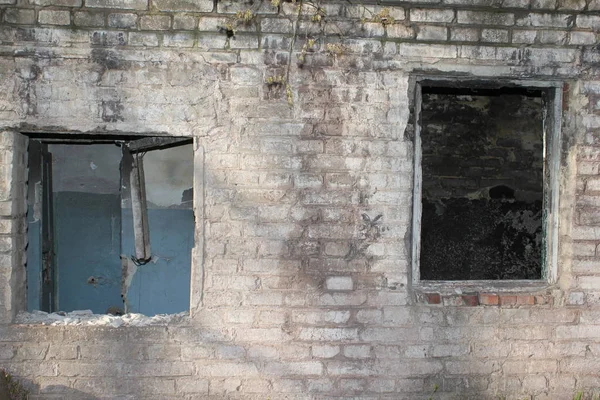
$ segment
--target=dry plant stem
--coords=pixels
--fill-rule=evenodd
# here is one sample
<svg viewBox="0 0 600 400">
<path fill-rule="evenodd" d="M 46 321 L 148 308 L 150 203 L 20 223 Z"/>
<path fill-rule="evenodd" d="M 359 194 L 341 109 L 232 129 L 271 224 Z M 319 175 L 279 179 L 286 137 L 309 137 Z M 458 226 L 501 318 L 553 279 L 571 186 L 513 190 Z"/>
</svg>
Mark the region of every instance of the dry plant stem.
<svg viewBox="0 0 600 400">
<path fill-rule="evenodd" d="M 292 38 L 290 44 L 288 59 L 288 63 L 286 73 L 286 81 L 289 85 L 289 79 L 291 67 L 291 62 L 293 54 L 294 47 L 298 32 L 298 27 L 303 5 L 303 0 L 300 0 L 298 4 L 298 9 L 295 21 L 294 22 L 294 26 Z"/>
</svg>

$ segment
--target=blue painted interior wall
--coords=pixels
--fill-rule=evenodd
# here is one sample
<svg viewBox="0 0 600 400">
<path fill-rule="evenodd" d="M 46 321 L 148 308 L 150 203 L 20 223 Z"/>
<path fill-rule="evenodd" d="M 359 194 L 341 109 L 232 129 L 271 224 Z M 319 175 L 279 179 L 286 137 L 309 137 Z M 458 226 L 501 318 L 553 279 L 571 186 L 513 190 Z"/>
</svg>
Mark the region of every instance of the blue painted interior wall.
<svg viewBox="0 0 600 400">
<path fill-rule="evenodd" d="M 106 313 L 108 308 L 112 306 L 122 308 L 121 289 L 120 234 L 121 230 L 120 211 L 120 196 L 109 194 L 99 194 L 76 192 L 61 192 L 54 195 L 56 261 L 58 276 L 58 308 L 63 311 L 90 309 L 95 313 Z"/>
<path fill-rule="evenodd" d="M 50 145 L 49 149 L 53 156 L 53 185 L 55 250 L 58 279 L 57 289 L 58 309 L 62 311 L 89 309 L 98 314 L 106 313 L 109 307 L 125 308 L 122 299 L 122 267 L 121 256 L 130 257 L 134 252 L 133 219 L 130 204 L 122 200 L 119 164 L 121 160 L 121 149 L 112 145 Z M 193 151 L 191 146 L 151 152 L 146 157 L 146 183 L 150 207 L 148 213 L 153 261 L 137 268 L 127 289 L 128 311 L 150 315 L 181 312 L 189 310 L 191 263 L 191 253 L 194 243 L 194 217 L 190 199 L 184 199 L 184 192 L 189 191 L 193 175 Z M 33 219 L 33 210 L 29 209 L 29 238 L 27 274 L 28 284 L 28 310 L 40 309 L 41 275 L 41 263 L 40 222 Z"/>
<path fill-rule="evenodd" d="M 192 209 L 148 209 L 151 247 L 154 260 L 147 264 L 138 266 L 127 293 L 127 298 L 130 312 L 141 313 L 147 315 L 165 314 L 183 312 L 189 309 L 191 269 L 191 250 L 194 244 L 194 218 Z M 133 233 L 133 219 L 131 209 L 123 209 L 123 219 L 122 250 L 125 255 L 129 257 L 134 254 L 135 245 Z"/>
<path fill-rule="evenodd" d="M 192 208 L 191 189 L 193 185 L 193 146 L 191 144 L 167 149 L 149 151 L 143 157 L 148 208 L 148 217 L 151 251 L 154 259 L 147 264 L 138 266 L 127 292 L 128 311 L 152 315 L 166 313 L 176 313 L 189 310 L 191 267 L 191 252 L 194 245 L 194 216 Z M 122 237 L 122 253 L 130 258 L 134 252 L 133 219 L 131 205 L 124 201 L 122 213 L 123 230 Z"/>
</svg>

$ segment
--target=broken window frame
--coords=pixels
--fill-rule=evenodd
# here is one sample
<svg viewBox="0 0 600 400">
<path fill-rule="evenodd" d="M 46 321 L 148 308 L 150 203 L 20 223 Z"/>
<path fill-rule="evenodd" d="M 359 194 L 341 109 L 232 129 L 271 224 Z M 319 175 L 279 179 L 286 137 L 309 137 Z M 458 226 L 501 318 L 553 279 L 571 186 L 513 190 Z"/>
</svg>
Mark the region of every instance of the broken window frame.
<svg viewBox="0 0 600 400">
<path fill-rule="evenodd" d="M 136 260 L 147 262 L 151 260 L 150 242 L 144 177 L 143 172 L 143 156 L 146 152 L 195 143 L 194 137 L 184 136 L 179 137 L 167 136 L 139 135 L 106 135 L 100 134 L 92 136 L 76 134 L 21 132 L 30 140 L 40 143 L 42 154 L 49 144 L 122 144 L 122 167 L 127 153 L 131 159 L 138 159 L 136 176 L 138 184 L 137 193 L 130 184 L 129 190 L 125 187 L 121 188 L 129 193 L 138 205 L 139 217 L 147 222 L 138 228 L 134 223 L 134 235 L 136 239 Z M 191 250 L 190 281 L 190 293 L 189 316 L 199 310 L 202 305 L 202 299 L 204 275 L 203 266 L 203 225 L 197 223 L 199 215 L 203 215 L 204 192 L 204 151 L 202 146 L 194 145 L 193 208 L 195 222 L 194 227 L 194 246 Z M 54 279 L 48 284 L 52 286 L 50 293 L 40 292 L 40 306 L 42 301 L 48 302 L 47 312 L 56 312 L 56 294 L 57 280 L 55 268 L 51 268 L 50 272 Z M 35 188 L 28 186 L 29 195 L 42 196 L 35 193 Z M 138 236 L 143 247 L 138 249 Z M 42 163 L 51 161 L 40 158 Z M 128 181 L 132 176 L 126 175 Z M 50 188 L 44 187 L 46 193 Z M 122 184 L 124 175 L 122 171 Z M 48 264 L 54 261 L 48 260 Z M 145 258 L 141 260 L 140 255 Z M 54 254 L 54 250 L 49 253 Z"/>
<path fill-rule="evenodd" d="M 563 83 L 559 81 L 529 80 L 491 80 L 487 78 L 460 79 L 460 77 L 446 77 L 414 76 L 411 83 L 414 93 L 412 97 L 412 121 L 414 125 L 413 204 L 411 262 L 411 280 L 413 287 L 429 290 L 471 288 L 502 291 L 507 290 L 539 288 L 557 283 L 558 274 L 558 243 L 559 185 L 562 102 L 562 91 Z M 544 245 L 541 263 L 542 275 L 540 279 L 532 280 L 467 280 L 455 281 L 433 280 L 420 280 L 420 272 L 422 197 L 422 186 L 423 180 L 422 165 L 421 118 L 422 94 L 423 87 L 446 88 L 489 89 L 498 89 L 510 87 L 541 91 L 543 99 L 543 155 L 544 159 L 543 184 L 544 197 L 543 206 L 544 211 L 543 220 Z"/>
<path fill-rule="evenodd" d="M 40 310 L 56 310 L 56 278 L 57 272 L 55 264 L 54 237 L 54 227 L 53 198 L 51 190 L 52 186 L 52 155 L 48 150 L 48 143 L 33 140 L 29 145 L 28 155 L 29 167 L 28 202 L 31 202 L 35 219 L 39 219 L 41 224 L 39 232 L 41 247 L 41 268 L 39 300 L 38 306 Z"/>
<path fill-rule="evenodd" d="M 136 264 L 141 265 L 148 263 L 152 258 L 148 218 L 148 212 L 143 159 L 146 152 L 156 150 L 183 145 L 191 142 L 191 138 L 155 137 L 148 137 L 125 142 L 122 161 L 127 160 L 131 162 L 131 169 L 129 177 L 129 182 L 131 198 L 135 244 L 135 254 L 132 259 Z"/>
</svg>

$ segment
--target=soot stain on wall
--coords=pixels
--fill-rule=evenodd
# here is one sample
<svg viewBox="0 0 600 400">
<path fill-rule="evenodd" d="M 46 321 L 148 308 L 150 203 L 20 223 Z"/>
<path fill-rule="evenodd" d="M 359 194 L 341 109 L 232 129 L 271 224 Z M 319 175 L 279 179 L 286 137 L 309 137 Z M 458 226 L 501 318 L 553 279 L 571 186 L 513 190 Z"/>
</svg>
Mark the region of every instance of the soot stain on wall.
<svg viewBox="0 0 600 400">
<path fill-rule="evenodd" d="M 430 89 L 423 92 L 422 113 L 423 182 L 421 248 L 421 279 L 432 280 L 540 279 L 543 242 L 543 151 L 542 106 L 540 94 L 516 90 L 482 90 Z"/>
<path fill-rule="evenodd" d="M 124 112 L 124 107 L 119 99 L 115 101 L 111 100 L 106 101 L 102 101 L 102 120 L 106 122 L 111 122 L 124 121 L 124 117 L 122 115 L 123 110 Z"/>
<path fill-rule="evenodd" d="M 22 101 L 23 111 L 28 115 L 34 116 L 37 115 L 37 99 L 34 84 L 35 82 L 41 74 L 41 69 L 37 65 L 33 64 L 28 68 L 22 68 L 19 74 L 21 81 L 18 93 Z"/>
</svg>

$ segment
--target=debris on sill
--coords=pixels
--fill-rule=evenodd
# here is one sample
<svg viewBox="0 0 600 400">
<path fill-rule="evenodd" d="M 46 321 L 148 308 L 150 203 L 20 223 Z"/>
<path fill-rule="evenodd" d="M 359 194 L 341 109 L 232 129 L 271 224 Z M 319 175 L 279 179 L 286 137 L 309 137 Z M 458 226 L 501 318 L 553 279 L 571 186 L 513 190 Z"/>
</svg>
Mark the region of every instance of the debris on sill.
<svg viewBox="0 0 600 400">
<path fill-rule="evenodd" d="M 138 327 L 156 325 L 164 325 L 181 321 L 188 316 L 187 312 L 175 314 L 161 314 L 153 316 L 146 316 L 142 314 L 130 313 L 123 315 L 93 314 L 91 310 L 78 310 L 67 313 L 63 312 L 49 313 L 37 310 L 31 312 L 22 312 L 18 314 L 16 321 L 19 324 L 38 324 L 52 326 L 102 326 L 115 327 L 127 326 Z"/>
</svg>

